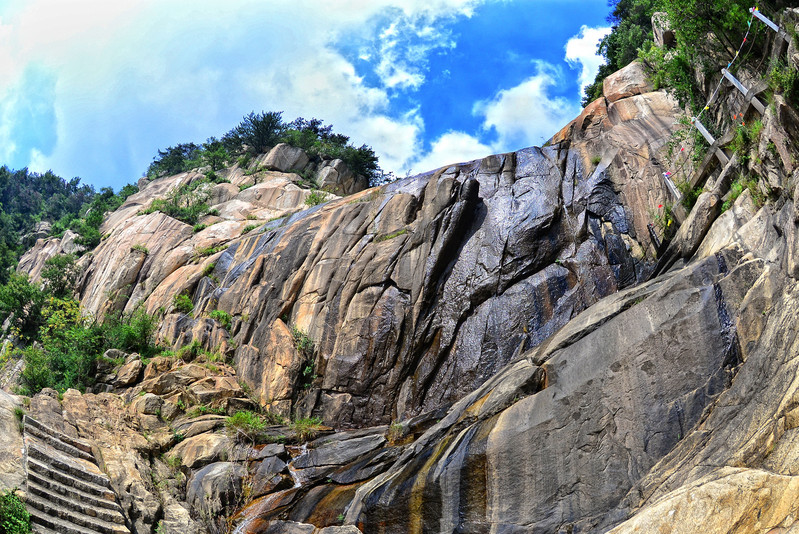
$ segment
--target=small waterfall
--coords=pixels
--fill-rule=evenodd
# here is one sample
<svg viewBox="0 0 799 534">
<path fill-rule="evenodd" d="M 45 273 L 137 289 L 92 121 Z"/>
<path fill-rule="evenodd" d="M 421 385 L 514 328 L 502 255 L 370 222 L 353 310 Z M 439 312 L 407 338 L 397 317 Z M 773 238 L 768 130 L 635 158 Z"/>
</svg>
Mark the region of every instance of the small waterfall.
<svg viewBox="0 0 799 534">
<path fill-rule="evenodd" d="M 287 467 L 294 482 L 294 489 L 303 486 L 301 485 L 308 480 L 302 475 L 301 471 L 296 469 L 293 464 L 295 459 L 305 456 L 307 453 L 307 444 L 305 443 L 298 447 L 287 447 L 287 449 L 292 456 L 292 461 L 289 462 Z"/>
<path fill-rule="evenodd" d="M 716 302 L 721 336 L 724 343 L 724 359 L 723 366 L 728 369 L 733 369 L 739 365 L 742 361 L 738 336 L 734 320 L 730 317 L 720 283 L 714 283 L 714 294 Z M 720 253 L 716 253 L 715 256 L 717 260 L 720 274 L 727 274 L 729 271 L 724 258 Z"/>
</svg>

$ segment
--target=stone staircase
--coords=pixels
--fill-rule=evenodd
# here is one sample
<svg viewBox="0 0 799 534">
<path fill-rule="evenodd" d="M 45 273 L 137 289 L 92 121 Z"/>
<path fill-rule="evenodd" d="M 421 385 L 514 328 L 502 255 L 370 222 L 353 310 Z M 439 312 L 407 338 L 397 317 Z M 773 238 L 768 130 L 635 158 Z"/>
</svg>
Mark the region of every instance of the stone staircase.
<svg viewBox="0 0 799 534">
<path fill-rule="evenodd" d="M 120 507 L 108 478 L 98 467 L 90 445 L 83 441 L 66 435 L 26 415 L 24 419 L 24 434 L 27 478 L 26 503 L 31 516 L 34 532 L 41 534 L 82 534 L 89 533 L 112 534 L 130 534 Z"/>
</svg>

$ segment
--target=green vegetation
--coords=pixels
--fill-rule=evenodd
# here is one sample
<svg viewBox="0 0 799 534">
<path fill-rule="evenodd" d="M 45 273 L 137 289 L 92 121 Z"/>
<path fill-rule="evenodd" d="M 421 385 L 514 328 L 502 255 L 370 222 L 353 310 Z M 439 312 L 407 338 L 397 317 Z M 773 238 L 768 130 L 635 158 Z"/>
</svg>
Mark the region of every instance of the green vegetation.
<svg viewBox="0 0 799 534">
<path fill-rule="evenodd" d="M 131 251 L 137 251 L 147 255 L 149 254 L 149 251 L 145 245 L 141 244 L 136 244 L 131 247 Z"/>
<path fill-rule="evenodd" d="M 658 206 L 657 210 L 650 210 L 649 214 L 655 225 L 661 232 L 664 240 L 670 239 L 676 231 L 676 224 L 674 224 L 674 219 L 672 210 L 673 208 L 670 203 Z"/>
<path fill-rule="evenodd" d="M 391 233 L 382 235 L 375 238 L 375 242 L 383 242 L 408 233 L 408 228 L 403 228 Z"/>
<path fill-rule="evenodd" d="M 208 224 L 195 224 L 193 227 L 193 232 L 196 233 L 197 233 L 203 230 L 209 226 Z"/>
<path fill-rule="evenodd" d="M 27 348 L 22 351 L 32 362 L 23 377 L 36 392 L 42 388 L 43 379 L 52 379 L 54 384 L 72 384 L 64 387 L 80 387 L 88 384 L 87 370 L 92 367 L 97 356 L 109 348 L 116 348 L 130 352 L 135 351 L 146 357 L 156 352 L 153 342 L 155 319 L 139 309 L 128 315 L 117 313 L 108 314 L 102 324 L 81 315 L 78 303 L 72 297 L 75 282 L 79 273 L 73 255 L 61 255 L 48 259 L 42 272 L 43 283 L 41 287 L 30 283 L 24 275 L 13 275 L 7 284 L 0 285 L 0 321 L 10 320 L 10 334 L 26 345 L 39 341 L 39 348 Z"/>
<path fill-rule="evenodd" d="M 240 192 L 245 190 L 253 186 L 255 184 L 242 184 L 240 185 L 239 186 L 239 190 Z"/>
<path fill-rule="evenodd" d="M 210 188 L 206 185 L 210 183 L 206 177 L 180 186 L 171 191 L 165 198 L 154 199 L 148 208 L 140 211 L 140 214 L 147 214 L 158 211 L 192 226 L 196 225 L 199 218 L 210 213 L 208 203 Z"/>
<path fill-rule="evenodd" d="M 260 434 L 262 433 L 266 426 L 265 422 L 261 419 L 259 415 L 250 411 L 240 411 L 229 417 L 225 420 L 225 426 L 229 433 L 233 434 L 239 439 L 244 438 L 248 441 L 252 442 L 256 442 Z"/>
<path fill-rule="evenodd" d="M 209 414 L 216 415 L 224 415 L 225 411 L 222 407 L 212 407 L 205 405 L 201 405 L 193 408 L 193 409 L 186 413 L 187 417 L 194 418 Z"/>
<path fill-rule="evenodd" d="M 217 253 L 226 249 L 228 245 L 218 245 L 216 246 L 212 246 L 201 248 L 196 249 L 195 253 L 197 257 L 202 257 L 211 256 Z"/>
<path fill-rule="evenodd" d="M 291 326 L 291 331 L 295 348 L 303 360 L 302 371 L 300 378 L 300 385 L 307 389 L 318 377 L 314 372 L 316 364 L 315 357 L 315 347 L 313 341 L 306 333 L 295 326 Z"/>
<path fill-rule="evenodd" d="M 202 272 L 202 276 L 208 276 L 212 273 L 216 266 L 216 262 L 211 262 L 205 266 Z"/>
<path fill-rule="evenodd" d="M 770 87 L 773 91 L 783 94 L 787 101 L 795 105 L 799 104 L 799 72 L 791 66 L 782 61 L 772 61 L 767 78 Z"/>
<path fill-rule="evenodd" d="M 237 440 L 249 442 L 253 444 L 265 442 L 275 441 L 275 438 L 266 433 L 267 425 L 283 425 L 287 423 L 286 419 L 279 415 L 269 412 L 261 413 L 261 414 L 249 411 L 240 411 L 226 418 L 225 425 L 229 434 L 235 436 Z"/>
<path fill-rule="evenodd" d="M 312 190 L 308 197 L 305 199 L 305 204 L 312 207 L 323 203 L 327 201 L 327 195 L 324 191 L 318 190 Z"/>
<path fill-rule="evenodd" d="M 637 58 L 638 54 L 638 49 L 653 38 L 651 22 L 652 15 L 656 10 L 659 0 L 611 0 L 610 5 L 613 9 L 607 20 L 612 26 L 611 33 L 602 39 L 599 46 L 599 53 L 606 59 L 606 63 L 600 67 L 595 81 L 585 88 L 584 106 L 602 95 L 603 81 L 607 76 L 624 67 Z"/>
<path fill-rule="evenodd" d="M 386 434 L 386 438 L 391 446 L 399 444 L 405 436 L 406 431 L 404 426 L 399 422 L 392 422 Z"/>
<path fill-rule="evenodd" d="M 735 134 L 730 144 L 730 149 L 738 155 L 740 163 L 744 164 L 748 162 L 750 158 L 750 154 L 752 147 L 758 142 L 764 126 L 760 120 L 756 120 L 748 126 L 744 124 L 738 125 L 735 130 Z"/>
<path fill-rule="evenodd" d="M 261 226 L 260 224 L 249 224 L 251 225 L 247 225 L 241 230 L 241 235 L 244 235 L 257 228 Z"/>
<path fill-rule="evenodd" d="M 177 294 L 173 297 L 173 304 L 176 310 L 180 313 L 189 314 L 193 311 L 194 307 L 193 303 L 191 299 L 186 293 L 181 293 Z"/>
<path fill-rule="evenodd" d="M 25 360 L 25 367 L 21 376 L 21 394 L 34 394 L 47 386 L 62 392 L 70 388 L 83 390 L 92 383 L 96 361 L 108 348 L 115 348 L 129 352 L 138 352 L 145 357 L 155 354 L 159 350 L 154 343 L 156 320 L 141 308 L 128 316 L 119 312 L 107 315 L 103 324 L 82 315 L 78 302 L 70 297 L 56 297 L 46 289 L 39 289 L 24 278 L 14 279 L 14 287 L 21 291 L 16 295 L 35 295 L 35 300 L 27 302 L 17 301 L 16 308 L 0 300 L 5 305 L 4 312 L 0 317 L 12 317 L 12 335 L 28 346 L 15 352 Z M 0 296 L 6 289 L 6 295 L 10 292 L 7 285 L 0 287 Z M 35 316 L 28 315 L 34 309 L 38 310 Z M 65 292 L 71 296 L 72 287 Z"/>
<path fill-rule="evenodd" d="M 698 186 L 692 189 L 687 181 L 680 181 L 675 184 L 682 195 L 680 202 L 688 212 L 692 209 L 703 190 L 703 186 Z"/>
<path fill-rule="evenodd" d="M 30 234 L 38 222 L 46 221 L 52 224 L 51 234 L 60 237 L 68 228 L 78 234 L 77 243 L 87 247 L 95 247 L 101 239 L 98 229 L 106 212 L 114 210 L 131 194 L 136 193 L 137 187 L 130 185 L 123 187 L 119 194 L 115 194 L 111 188 L 102 188 L 98 194 L 92 186 L 81 184 L 78 177 L 68 181 L 48 171 L 43 174 L 33 173 L 25 169 L 14 171 L 3 165 L 0 169 L 0 285 L 8 282 L 11 272 L 23 252 L 34 243 L 30 238 L 22 239 L 26 234 Z"/>
<path fill-rule="evenodd" d="M 229 313 L 222 310 L 214 310 L 209 313 L 209 318 L 219 321 L 222 326 L 225 330 L 229 330 L 231 326 L 232 321 L 232 317 Z"/>
<path fill-rule="evenodd" d="M 743 0 L 611 0 L 612 11 L 608 19 L 612 26 L 611 33 L 601 41 L 598 52 L 606 58 L 606 64 L 601 67 L 593 84 L 586 88 L 585 105 L 602 95 L 602 80 L 638 57 L 652 70 L 655 88 L 669 88 L 683 105 L 688 104 L 695 114 L 705 104 L 696 84 L 693 74 L 695 70 L 716 71 L 716 64 L 707 62 L 709 54 L 717 53 L 725 58 L 728 50 L 736 50 L 748 27 L 750 2 Z M 671 28 L 675 30 L 676 41 L 672 49 L 668 51 L 654 47 L 651 17 L 655 11 L 666 11 Z M 749 43 L 739 61 L 745 62 L 751 57 L 762 57 L 763 35 L 756 32 L 749 37 Z M 773 11 L 788 4 L 780 1 L 767 1 L 760 4 Z M 708 33 L 712 33 L 714 37 L 708 40 Z"/>
<path fill-rule="evenodd" d="M 219 139 L 209 138 L 204 144 L 184 143 L 159 151 L 145 173 L 150 179 L 175 174 L 208 165 L 214 172 L 235 159 L 241 168 L 247 168 L 254 155 L 265 153 L 269 149 L 279 143 L 284 143 L 301 148 L 311 157 L 323 159 L 342 159 L 355 174 L 366 176 L 373 183 L 385 178 L 378 165 L 378 159 L 373 150 L 367 145 L 356 147 L 349 143 L 349 137 L 332 131 L 332 125 L 324 126 L 320 119 L 307 120 L 301 117 L 287 123 L 283 121 L 282 112 L 262 112 L 245 115 L 241 122 Z"/>
<path fill-rule="evenodd" d="M 27 534 L 31 532 L 31 523 L 30 516 L 24 504 L 14 491 L 10 491 L 0 494 L 0 534 Z"/>
<path fill-rule="evenodd" d="M 311 440 L 314 438 L 320 429 L 322 420 L 318 417 L 311 417 L 307 418 L 302 418 L 292 422 L 290 426 L 295 433 L 298 442 L 303 442 Z"/>
<path fill-rule="evenodd" d="M 740 176 L 731 184 L 728 197 L 722 205 L 721 211 L 724 212 L 731 208 L 737 199 L 742 194 L 744 190 L 749 190 L 751 196 L 755 206 L 760 207 L 765 203 L 766 199 L 765 195 L 758 189 L 758 182 L 756 178 L 745 176 Z"/>
</svg>

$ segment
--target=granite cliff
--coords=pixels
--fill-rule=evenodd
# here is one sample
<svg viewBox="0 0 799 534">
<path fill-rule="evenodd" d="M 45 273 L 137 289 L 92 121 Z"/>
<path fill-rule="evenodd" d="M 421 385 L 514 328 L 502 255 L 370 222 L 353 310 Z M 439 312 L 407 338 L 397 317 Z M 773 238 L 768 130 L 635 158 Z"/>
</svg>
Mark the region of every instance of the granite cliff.
<svg viewBox="0 0 799 534">
<path fill-rule="evenodd" d="M 730 86 L 714 119 L 722 127 L 726 107 L 762 122 L 762 135 L 743 153 L 733 153 L 731 139 L 722 137 L 690 178 L 704 189 L 691 213 L 676 213 L 678 232 L 649 225 L 673 199 L 662 174 L 673 168 L 670 143 L 682 111 L 668 93 L 654 90 L 638 62 L 607 78 L 603 95 L 544 146 L 452 166 L 340 197 L 309 207 L 303 184 L 279 146 L 244 170 L 233 166 L 222 173 L 231 183 L 208 186 L 216 212 L 195 228 L 146 207 L 180 185 L 203 179 L 199 171 L 147 182 L 103 223 L 104 241 L 81 261 L 80 301 L 88 314 L 142 308 L 162 318 L 158 339 L 176 353 L 144 361 L 137 355 L 113 355 L 120 364 L 102 363 L 93 392 L 42 392 L 29 401 L 24 436 L 11 423 L 0 469 L 17 473 L 24 464 L 31 506 L 64 522 L 39 523 L 54 530 L 73 524 L 98 532 L 536 532 L 792 532 L 799 528 L 795 298 L 799 273 L 795 154 L 799 153 L 799 115 L 778 93 L 762 115 Z M 273 422 L 257 440 L 226 425 L 226 417 L 246 410 L 270 412 Z M 19 265 L 36 276 L 45 258 L 65 248 L 59 240 L 40 239 Z M 96 491 L 95 509 L 69 509 L 74 479 L 91 483 L 80 492 Z M 772 53 L 799 65 L 795 44 L 776 41 Z M 315 437 L 280 418 L 319 418 Z M 0 423 L 8 422 L 16 397 L 0 393 Z M 733 197 L 731 184 L 743 175 L 756 177 L 754 186 Z M 174 296 L 188 295 L 194 310 L 179 312 Z"/>
</svg>

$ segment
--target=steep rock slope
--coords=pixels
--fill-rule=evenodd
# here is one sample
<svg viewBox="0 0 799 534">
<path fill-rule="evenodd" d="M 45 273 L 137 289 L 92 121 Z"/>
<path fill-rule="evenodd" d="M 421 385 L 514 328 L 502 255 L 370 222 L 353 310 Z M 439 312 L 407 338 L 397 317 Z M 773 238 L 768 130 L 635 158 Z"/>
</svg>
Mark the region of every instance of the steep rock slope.
<svg viewBox="0 0 799 534">
<path fill-rule="evenodd" d="M 605 94 L 545 146 L 456 165 L 309 208 L 295 176 L 272 171 L 225 171 L 233 183 L 214 186 L 216 215 L 199 231 L 160 213 L 137 215 L 151 200 L 200 175 L 186 174 L 155 181 L 106 220 L 104 241 L 88 259 L 80 293 L 84 307 L 97 314 L 113 309 L 165 311 L 161 340 L 177 347 L 195 341 L 229 356 L 235 367 L 209 373 L 209 362 L 152 361 L 142 375 L 116 382 L 117 394 L 66 394 L 63 415 L 78 435 L 109 449 L 102 456 L 132 524 L 143 533 L 160 521 L 171 531 L 216 531 L 203 520 L 239 508 L 237 532 L 314 531 L 343 521 L 366 532 L 690 532 L 791 532 L 797 529 L 797 429 L 795 301 L 799 240 L 793 155 L 797 153 L 799 120 L 780 96 L 762 118 L 766 133 L 744 167 L 738 160 L 710 175 L 705 198 L 680 232 L 665 273 L 648 282 L 655 258 L 647 227 L 653 207 L 668 200 L 662 182 L 664 149 L 679 111 L 663 92 L 652 92 L 636 63 L 605 81 Z M 400 439 L 385 426 L 330 434 L 296 450 L 278 445 L 247 449 L 222 432 L 220 415 L 192 419 L 180 406 L 211 404 L 227 414 L 252 406 L 246 388 L 269 410 L 294 415 L 319 415 L 332 427 L 369 426 L 404 418 Z M 723 181 L 755 171 L 771 200 L 761 208 L 747 191 L 722 215 Z M 159 454 L 172 454 L 189 483 L 170 492 L 152 485 L 153 473 L 169 471 Z M 116 421 L 137 438 L 122 442 L 93 421 Z M 296 332 L 305 332 L 316 344 L 315 360 L 295 348 Z M 185 291 L 196 306 L 192 314 L 175 313 L 171 299 Z M 215 309 L 232 315 L 230 329 L 208 316 Z M 720 98 L 739 105 L 731 89 Z"/>
<path fill-rule="evenodd" d="M 140 305 L 167 313 L 162 330 L 163 341 L 180 347 L 196 339 L 209 349 L 232 353 L 239 373 L 269 409 L 282 413 L 317 414 L 328 423 L 347 426 L 383 423 L 450 404 L 484 382 L 521 351 L 537 345 L 594 301 L 648 277 L 655 253 L 647 228 L 651 207 L 666 200 L 658 159 L 671 132 L 678 108 L 663 92 L 653 92 L 636 63 L 609 80 L 607 102 L 592 106 L 542 149 L 532 148 L 445 168 L 308 209 L 304 202 L 310 193 L 295 186 L 296 176 L 263 170 L 251 176 L 234 167 L 224 174 L 232 183 L 213 186 L 211 197 L 218 214 L 200 221 L 210 226 L 194 234 L 190 226 L 158 212 L 138 215 L 152 200 L 202 176 L 185 174 L 153 181 L 110 216 L 101 230 L 107 237 L 84 262 L 80 294 L 84 309 L 99 316 L 115 309 L 130 312 Z M 317 357 L 310 361 L 293 349 L 290 331 L 306 333 L 315 344 Z M 190 294 L 195 306 L 193 316 L 172 313 L 175 294 Z M 38 265 L 55 247 L 42 241 L 20 265 Z M 216 308 L 234 317 L 229 333 L 206 315 Z M 260 228 L 240 237 L 244 228 Z M 311 379 L 300 371 L 312 367 Z"/>
</svg>

